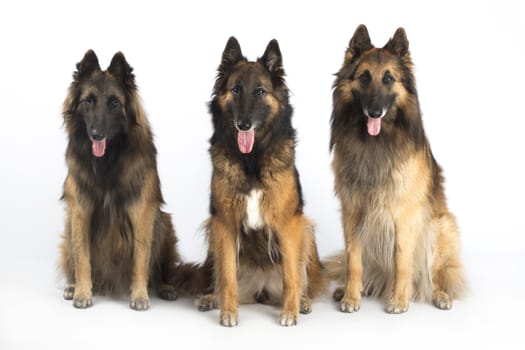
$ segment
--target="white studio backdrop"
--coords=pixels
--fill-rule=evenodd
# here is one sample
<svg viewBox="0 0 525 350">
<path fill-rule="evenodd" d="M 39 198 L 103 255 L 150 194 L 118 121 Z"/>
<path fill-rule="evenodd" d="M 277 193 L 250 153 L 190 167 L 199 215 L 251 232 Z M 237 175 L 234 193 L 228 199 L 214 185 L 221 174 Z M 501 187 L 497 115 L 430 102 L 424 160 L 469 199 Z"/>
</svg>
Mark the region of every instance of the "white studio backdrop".
<svg viewBox="0 0 525 350">
<path fill-rule="evenodd" d="M 523 99 L 525 32 L 524 3 L 519 1 L 450 1 L 428 2 L 406 1 L 269 1 L 262 2 L 226 1 L 163 2 L 159 1 L 46 1 L 6 1 L 0 4 L 0 123 L 1 127 L 0 148 L 1 169 L 0 298 L 6 305 L 0 309 L 0 349 L 43 348 L 63 349 L 80 327 L 89 331 L 84 346 L 97 346 L 99 337 L 109 344 L 141 345 L 123 337 L 129 332 L 108 320 L 126 320 L 130 330 L 152 335 L 150 329 L 126 319 L 134 316 L 124 302 L 96 298 L 94 307 L 83 314 L 61 299 L 61 282 L 55 271 L 59 240 L 63 226 L 64 206 L 59 200 L 66 171 L 64 159 L 66 137 L 60 110 L 76 64 L 88 49 L 94 49 L 102 67 L 106 68 L 115 52 L 122 51 L 135 70 L 137 83 L 154 133 L 166 212 L 171 212 L 179 240 L 179 251 L 186 260 L 202 261 L 205 256 L 204 236 L 198 229 L 208 215 L 209 189 L 211 170 L 207 141 L 213 132 L 207 106 L 224 45 L 231 35 L 237 36 L 244 54 L 252 61 L 262 54 L 268 42 L 275 37 L 279 41 L 294 109 L 293 123 L 298 133 L 297 160 L 306 203 L 305 212 L 317 223 L 317 240 L 322 258 L 344 248 L 338 201 L 334 196 L 329 145 L 329 121 L 332 107 L 331 86 L 353 32 L 359 23 L 367 24 L 373 44 L 382 47 L 400 25 L 406 29 L 413 58 L 424 123 L 435 157 L 444 169 L 449 207 L 457 215 L 461 230 L 463 254 L 471 287 L 471 296 L 457 306 L 466 310 L 453 316 L 460 326 L 473 325 L 465 332 L 452 332 L 457 344 L 501 342 L 510 344 L 525 343 L 523 334 L 515 333 L 513 319 L 525 311 L 523 296 L 525 292 L 525 251 L 523 143 Z M 397 323 L 383 313 L 380 303 L 364 307 L 357 316 L 338 313 L 329 301 L 321 303 L 321 314 L 301 318 L 295 330 L 280 330 L 276 325 L 278 310 L 257 306 L 240 309 L 240 327 L 259 325 L 283 344 L 301 344 L 306 338 L 311 347 L 328 343 L 312 337 L 312 329 L 329 335 L 337 345 L 351 346 L 352 327 L 365 327 L 359 345 L 375 337 L 370 328 L 404 334 L 407 348 L 416 344 L 404 328 L 433 337 L 451 321 L 434 309 L 414 307 Z M 172 326 L 190 329 L 185 345 L 199 338 L 197 330 L 204 329 L 211 335 L 221 331 L 216 313 L 198 314 L 187 300 L 166 305 L 154 300 L 152 309 L 140 318 L 169 334 Z M 251 328 L 231 339 L 230 347 L 248 346 L 259 333 Z M 434 332 L 417 322 L 416 318 L 428 320 Z M 182 309 L 187 321 L 176 318 L 179 302 Z M 478 337 L 490 328 L 494 336 Z M 202 344 L 215 345 L 211 337 Z M 480 309 L 490 313 L 480 318 Z M 387 339 L 377 342 L 391 346 Z"/>
</svg>

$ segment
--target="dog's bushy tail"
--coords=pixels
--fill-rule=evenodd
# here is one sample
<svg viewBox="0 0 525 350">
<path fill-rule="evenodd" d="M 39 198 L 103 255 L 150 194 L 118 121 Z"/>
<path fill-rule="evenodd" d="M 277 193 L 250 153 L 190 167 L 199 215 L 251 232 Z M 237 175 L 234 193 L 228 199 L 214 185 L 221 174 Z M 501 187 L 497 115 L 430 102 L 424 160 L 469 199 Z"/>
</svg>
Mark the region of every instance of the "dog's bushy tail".
<svg viewBox="0 0 525 350">
<path fill-rule="evenodd" d="M 169 284 L 173 286 L 179 295 L 186 296 L 196 296 L 209 293 L 212 289 L 213 266 L 209 259 L 202 264 L 185 262 L 179 264 L 171 271 L 169 279 Z"/>
<path fill-rule="evenodd" d="M 344 275 L 346 267 L 346 263 L 344 253 L 342 251 L 338 253 L 328 257 L 323 260 L 322 263 L 325 269 L 324 270 L 327 277 L 329 281 L 331 281 L 342 284 L 344 281 Z"/>
<path fill-rule="evenodd" d="M 164 239 L 161 243 L 161 249 L 159 262 L 160 274 L 160 280 L 155 282 L 163 289 L 162 294 L 166 294 L 163 298 L 171 300 L 176 299 L 176 296 L 194 296 L 205 293 L 211 288 L 213 277 L 213 265 L 210 257 L 202 264 L 183 262 L 177 250 L 177 239 L 170 215 L 161 211 L 161 220 L 158 229 Z M 166 292 L 166 286 L 168 291 Z"/>
</svg>

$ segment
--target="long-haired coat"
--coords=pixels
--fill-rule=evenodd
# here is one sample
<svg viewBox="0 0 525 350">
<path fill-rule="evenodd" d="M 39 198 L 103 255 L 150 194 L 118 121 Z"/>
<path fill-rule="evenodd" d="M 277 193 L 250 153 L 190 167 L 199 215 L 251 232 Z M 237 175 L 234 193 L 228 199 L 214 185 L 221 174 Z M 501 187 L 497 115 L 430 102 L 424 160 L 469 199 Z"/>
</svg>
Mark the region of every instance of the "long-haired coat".
<svg viewBox="0 0 525 350">
<path fill-rule="evenodd" d="M 326 264 L 331 276 L 344 284 L 333 296 L 340 301 L 340 309 L 346 313 L 359 310 L 362 293 L 387 298 L 387 313 L 399 313 L 407 311 L 410 299 L 431 300 L 439 309 L 450 309 L 453 299 L 459 297 L 465 288 L 459 248 L 459 236 L 455 218 L 447 209 L 441 170 L 434 158 L 423 127 L 406 34 L 401 27 L 383 48 L 375 48 L 371 43 L 366 26 L 360 25 L 349 43 L 343 64 L 334 83 L 331 129 L 331 147 L 333 151 L 333 169 L 335 176 L 335 190 L 341 202 L 343 225 L 346 249 L 343 255 L 328 259 Z"/>
<path fill-rule="evenodd" d="M 220 323 L 225 326 L 236 326 L 238 321 L 238 303 L 259 303 L 282 304 L 280 325 L 287 326 L 296 324 L 299 311 L 306 313 L 311 312 L 311 300 L 322 292 L 325 284 L 315 242 L 313 226 L 303 213 L 303 202 L 299 177 L 295 164 L 295 132 L 291 123 L 292 108 L 288 101 L 288 90 L 285 84 L 281 53 L 277 41 L 273 40 L 269 43 L 262 57 L 255 62 L 249 61 L 243 56 L 238 41 L 232 37 L 228 42 L 222 56 L 210 108 L 213 120 L 214 131 L 211 141 L 210 151 L 213 167 L 211 186 L 210 218 L 207 225 L 209 250 L 206 266 L 212 266 L 213 271 L 212 292 L 200 298 L 198 302 L 201 311 L 220 306 Z"/>
<path fill-rule="evenodd" d="M 64 235 L 61 247 L 60 265 L 67 281 L 64 298 L 73 301 L 74 307 L 83 308 L 92 306 L 92 292 L 117 294 L 130 291 L 130 308 L 143 311 L 149 307 L 148 286 L 154 287 L 162 298 L 173 299 L 177 297 L 174 288 L 168 284 L 179 258 L 176 248 L 176 239 L 170 216 L 159 209 L 163 203 L 156 163 L 156 152 L 151 131 L 138 94 L 132 69 L 121 52 L 115 54 L 107 71 L 101 71 L 96 54 L 90 50 L 78 64 L 64 104 L 63 116 L 68 136 L 66 159 L 68 173 L 64 184 L 63 197 L 67 207 Z"/>
</svg>

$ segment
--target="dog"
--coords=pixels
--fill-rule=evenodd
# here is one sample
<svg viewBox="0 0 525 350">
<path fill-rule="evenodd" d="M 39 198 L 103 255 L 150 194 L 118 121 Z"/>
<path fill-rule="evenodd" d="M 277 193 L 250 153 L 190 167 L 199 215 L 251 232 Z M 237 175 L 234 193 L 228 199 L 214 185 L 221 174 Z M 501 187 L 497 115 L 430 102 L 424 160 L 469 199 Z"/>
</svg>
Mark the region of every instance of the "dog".
<svg viewBox="0 0 525 350">
<path fill-rule="evenodd" d="M 334 299 L 340 302 L 340 310 L 344 312 L 359 311 L 362 294 L 385 298 L 387 302 L 386 311 L 393 314 L 407 312 L 410 300 L 432 301 L 438 309 L 451 309 L 452 300 L 461 296 L 466 288 L 460 255 L 459 235 L 455 217 L 448 211 L 444 191 L 442 170 L 435 160 L 423 128 L 408 42 L 404 28 L 399 28 L 383 48 L 374 48 L 365 25 L 359 25 L 349 43 L 342 66 L 337 74 L 333 87 L 333 106 L 330 147 L 333 152 L 333 167 L 336 195 L 340 198 L 345 242 L 345 253 L 325 260 L 325 266 L 330 276 L 344 284 L 334 292 Z"/>
<path fill-rule="evenodd" d="M 205 225 L 209 244 L 207 259 L 204 265 L 205 269 L 212 272 L 210 293 L 201 296 L 196 302 L 200 310 L 204 311 L 220 307 L 220 325 L 232 327 L 238 325 L 238 304 L 261 303 L 283 306 L 279 325 L 286 326 L 296 325 L 299 312 L 310 313 L 312 300 L 323 292 L 326 282 L 315 241 L 313 224 L 303 213 L 303 199 L 299 175 L 295 165 L 296 132 L 291 123 L 292 107 L 289 103 L 289 92 L 285 83 L 281 52 L 277 40 L 270 41 L 263 55 L 255 61 L 248 61 L 243 55 L 238 41 L 232 36 L 225 47 L 214 87 L 210 109 L 214 130 L 210 143 L 210 152 L 213 169 L 211 182 L 210 217 Z"/>
<path fill-rule="evenodd" d="M 63 105 L 63 117 L 68 136 L 66 159 L 68 171 L 63 188 L 63 198 L 67 208 L 64 234 L 61 245 L 60 266 L 67 282 L 64 292 L 64 299 L 72 301 L 75 308 L 86 308 L 92 305 L 92 293 L 119 294 L 130 291 L 130 308 L 136 310 L 146 310 L 149 306 L 148 286 L 155 288 L 161 298 L 171 300 L 177 299 L 177 291 L 168 282 L 180 259 L 176 246 L 177 241 L 170 216 L 160 210 L 163 200 L 156 162 L 156 153 L 151 130 L 138 93 L 134 75 L 123 54 L 119 52 L 115 54 L 107 71 L 101 71 L 96 53 L 90 49 L 78 64 Z"/>
</svg>

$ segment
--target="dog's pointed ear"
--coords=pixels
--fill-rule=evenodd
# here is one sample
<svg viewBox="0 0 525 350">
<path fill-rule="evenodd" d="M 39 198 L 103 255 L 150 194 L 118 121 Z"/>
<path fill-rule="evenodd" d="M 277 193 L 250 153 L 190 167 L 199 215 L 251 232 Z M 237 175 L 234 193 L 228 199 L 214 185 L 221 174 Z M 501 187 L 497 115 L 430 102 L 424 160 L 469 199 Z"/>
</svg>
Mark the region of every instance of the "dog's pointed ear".
<svg viewBox="0 0 525 350">
<path fill-rule="evenodd" d="M 94 71 L 100 71 L 100 67 L 97 56 L 94 51 L 90 49 L 85 54 L 82 60 L 78 62 L 76 66 L 77 70 L 73 76 L 75 80 L 79 80 L 79 79 L 90 76 Z"/>
<path fill-rule="evenodd" d="M 236 38 L 232 36 L 228 41 L 223 52 L 222 57 L 221 64 L 219 70 L 226 70 L 234 65 L 239 61 L 244 59 L 241 49 L 240 45 Z"/>
<path fill-rule="evenodd" d="M 356 29 L 349 43 L 348 48 L 346 52 L 345 58 L 347 61 L 352 60 L 357 57 L 361 55 L 363 52 L 373 48 L 367 28 L 365 25 L 361 24 Z"/>
<path fill-rule="evenodd" d="M 222 55 L 221 63 L 218 68 L 216 80 L 214 87 L 215 94 L 221 89 L 225 81 L 224 78 L 228 75 L 232 67 L 237 63 L 242 60 L 246 60 L 242 53 L 239 43 L 236 38 L 232 36 L 229 39 L 226 45 Z"/>
<path fill-rule="evenodd" d="M 278 72 L 282 70 L 282 57 L 279 45 L 276 39 L 272 39 L 268 44 L 263 55 L 260 60 L 269 72 L 273 73 Z"/>
<path fill-rule="evenodd" d="M 406 34 L 405 30 L 401 27 L 396 30 L 394 35 L 387 43 L 383 48 L 390 51 L 399 57 L 403 57 L 409 54 L 409 43 Z"/>
<path fill-rule="evenodd" d="M 127 86 L 134 86 L 134 78 L 133 69 L 128 63 L 125 58 L 124 54 L 121 52 L 117 52 L 113 57 L 111 61 L 110 65 L 107 70 L 114 76 L 119 79 L 123 81 Z"/>
</svg>

